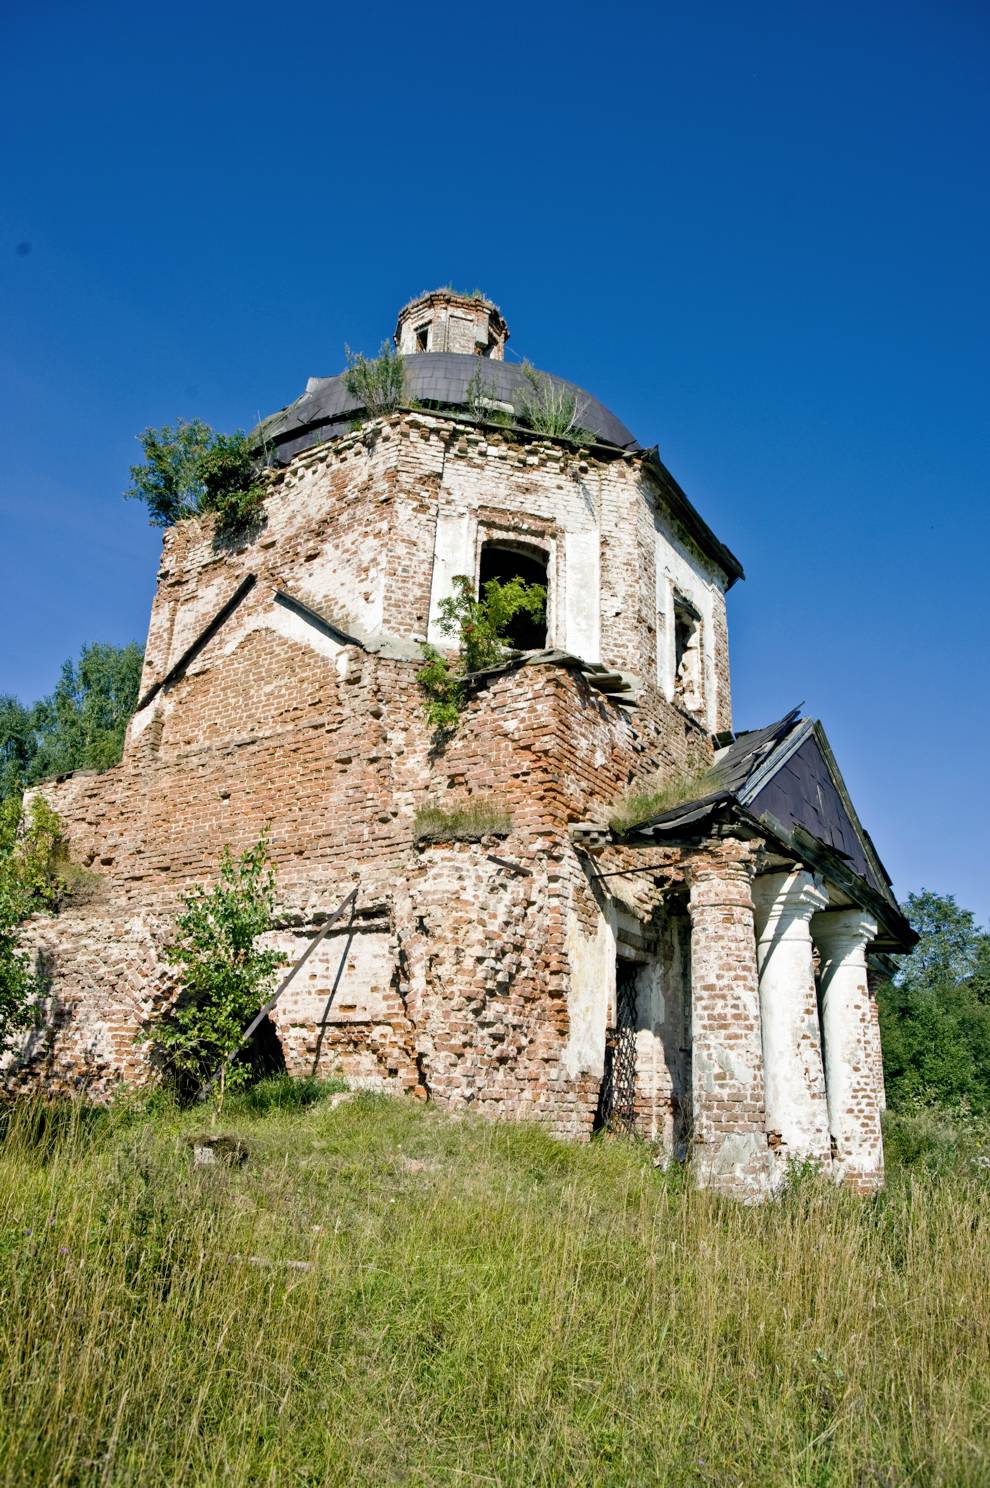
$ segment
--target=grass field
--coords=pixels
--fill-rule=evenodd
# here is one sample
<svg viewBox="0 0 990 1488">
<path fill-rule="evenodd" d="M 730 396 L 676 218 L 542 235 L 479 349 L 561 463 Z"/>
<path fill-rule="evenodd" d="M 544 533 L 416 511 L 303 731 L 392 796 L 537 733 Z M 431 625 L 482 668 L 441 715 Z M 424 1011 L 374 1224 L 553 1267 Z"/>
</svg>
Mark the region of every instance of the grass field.
<svg viewBox="0 0 990 1488">
<path fill-rule="evenodd" d="M 324 1092 L 278 1086 L 232 1105 L 222 1124 L 251 1149 L 244 1168 L 193 1169 L 186 1137 L 203 1126 L 203 1114 L 121 1107 L 104 1116 L 15 1111 L 0 1147 L 0 1271 L 3 1293 L 0 1483 L 12 1485 L 610 1485 L 962 1485 L 990 1483 L 990 1181 L 949 1136 L 940 1143 L 905 1126 L 891 1144 L 909 1158 L 877 1200 L 863 1202 L 806 1178 L 773 1203 L 750 1209 L 702 1193 L 652 1168 L 648 1148 L 622 1141 L 561 1145 L 534 1128 L 455 1120 L 413 1102 L 361 1096 L 341 1104 L 277 1105 Z"/>
</svg>

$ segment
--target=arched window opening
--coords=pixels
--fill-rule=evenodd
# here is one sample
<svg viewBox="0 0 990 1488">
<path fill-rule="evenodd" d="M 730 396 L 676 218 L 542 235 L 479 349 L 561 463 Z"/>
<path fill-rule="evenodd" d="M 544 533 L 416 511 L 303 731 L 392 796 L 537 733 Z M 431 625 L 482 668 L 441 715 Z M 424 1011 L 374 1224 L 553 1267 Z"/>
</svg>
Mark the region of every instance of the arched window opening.
<svg viewBox="0 0 990 1488">
<path fill-rule="evenodd" d="M 479 572 L 479 593 L 483 594 L 485 584 L 494 579 L 504 583 L 516 579 L 532 584 L 548 585 L 548 556 L 534 549 L 525 550 L 507 545 L 486 542 L 482 547 Z M 506 637 L 507 645 L 518 650 L 538 650 L 547 647 L 547 623 L 545 613 L 542 623 L 523 611 L 511 620 Z"/>
</svg>

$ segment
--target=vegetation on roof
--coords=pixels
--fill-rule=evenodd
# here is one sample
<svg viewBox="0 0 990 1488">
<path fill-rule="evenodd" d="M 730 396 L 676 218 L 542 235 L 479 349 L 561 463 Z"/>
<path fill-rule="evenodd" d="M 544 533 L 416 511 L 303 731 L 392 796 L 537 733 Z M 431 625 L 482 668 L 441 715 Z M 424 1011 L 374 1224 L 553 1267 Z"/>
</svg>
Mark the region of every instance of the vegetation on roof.
<svg viewBox="0 0 990 1488">
<path fill-rule="evenodd" d="M 653 784 L 638 785 L 627 792 L 614 804 L 608 824 L 614 831 L 621 832 L 679 806 L 714 793 L 721 786 L 717 773 L 711 766 L 657 778 Z"/>
<path fill-rule="evenodd" d="M 344 349 L 349 363 L 343 379 L 347 390 L 371 416 L 379 416 L 396 411 L 402 405 L 404 394 L 404 361 L 389 340 L 382 342 L 378 356 L 372 359 L 351 352 L 350 347 Z"/>
</svg>

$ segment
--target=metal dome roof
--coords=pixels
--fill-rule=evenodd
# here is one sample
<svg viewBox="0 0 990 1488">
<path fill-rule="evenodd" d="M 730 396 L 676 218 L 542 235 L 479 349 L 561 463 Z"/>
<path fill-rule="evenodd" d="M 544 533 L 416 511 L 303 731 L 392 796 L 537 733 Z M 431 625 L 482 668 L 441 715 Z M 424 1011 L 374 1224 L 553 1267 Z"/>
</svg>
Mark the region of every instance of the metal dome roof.
<svg viewBox="0 0 990 1488">
<path fill-rule="evenodd" d="M 532 390 L 521 366 L 465 354 L 426 352 L 403 356 L 406 395 L 410 401 L 466 408 L 468 384 L 479 371 L 496 401 L 521 409 L 523 394 Z M 274 446 L 279 462 L 286 463 L 297 453 L 346 431 L 363 407 L 347 390 L 344 374 L 322 379 L 311 379 L 305 393 L 289 406 L 262 421 L 256 433 Z M 603 442 L 625 449 L 640 450 L 640 445 L 622 422 L 589 393 L 566 380 L 547 374 L 540 374 L 576 395 L 576 422 Z"/>
</svg>

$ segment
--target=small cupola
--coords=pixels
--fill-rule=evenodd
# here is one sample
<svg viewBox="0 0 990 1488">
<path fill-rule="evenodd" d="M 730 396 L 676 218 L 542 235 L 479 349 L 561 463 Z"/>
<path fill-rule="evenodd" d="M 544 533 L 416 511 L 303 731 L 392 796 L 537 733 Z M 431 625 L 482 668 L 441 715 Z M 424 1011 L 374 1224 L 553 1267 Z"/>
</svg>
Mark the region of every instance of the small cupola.
<svg viewBox="0 0 990 1488">
<path fill-rule="evenodd" d="M 400 311 L 393 340 L 400 354 L 448 352 L 477 355 L 494 360 L 503 360 L 505 344 L 509 335 L 506 323 L 497 307 L 478 291 L 466 296 L 450 289 L 440 289 L 418 296 Z"/>
</svg>

